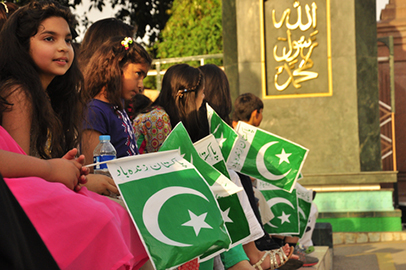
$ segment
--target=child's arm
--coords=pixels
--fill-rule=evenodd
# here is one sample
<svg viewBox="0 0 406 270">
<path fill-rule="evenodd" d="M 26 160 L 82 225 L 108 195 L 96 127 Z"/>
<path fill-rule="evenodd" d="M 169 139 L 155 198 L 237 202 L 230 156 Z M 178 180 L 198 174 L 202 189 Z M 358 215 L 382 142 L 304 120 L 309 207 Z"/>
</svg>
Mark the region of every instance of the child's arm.
<svg viewBox="0 0 406 270">
<path fill-rule="evenodd" d="M 3 127 L 19 145 L 23 149 L 26 154 L 29 154 L 30 144 L 30 139 L 32 115 L 32 105 L 30 101 L 27 97 L 23 90 L 20 88 L 18 88 L 22 86 L 16 86 L 10 90 L 10 95 L 6 97 L 9 103 L 13 104 L 10 110 L 5 110 L 2 114 L 2 122 L 1 124 Z"/>
<path fill-rule="evenodd" d="M 4 150 L 0 150 L 0 172 L 4 177 L 9 178 L 28 177 L 33 176 L 41 178 L 51 182 L 60 182 L 66 185 L 68 188 L 78 190 L 78 182 L 85 182 L 87 172 L 86 168 L 82 169 L 82 165 L 80 162 L 80 158 L 77 160 L 68 160 L 76 150 L 71 150 L 63 159 L 55 159 L 45 160 L 29 156 L 6 151 Z"/>
</svg>

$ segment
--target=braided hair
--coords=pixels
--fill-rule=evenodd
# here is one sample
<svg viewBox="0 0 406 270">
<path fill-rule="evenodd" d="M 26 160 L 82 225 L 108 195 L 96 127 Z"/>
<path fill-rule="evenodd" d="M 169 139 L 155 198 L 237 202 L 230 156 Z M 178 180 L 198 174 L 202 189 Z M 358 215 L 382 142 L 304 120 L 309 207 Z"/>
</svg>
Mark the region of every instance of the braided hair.
<svg viewBox="0 0 406 270">
<path fill-rule="evenodd" d="M 162 88 L 160 94 L 152 106 L 157 105 L 161 106 L 169 115 L 172 127 L 174 127 L 181 120 L 192 140 L 195 141 L 198 136 L 200 119 L 199 121 L 198 109 L 196 105 L 196 100 L 200 91 L 203 91 L 204 87 L 204 78 L 202 72 L 198 69 L 185 64 L 178 64 L 170 67 L 165 74 L 162 83 Z"/>
</svg>

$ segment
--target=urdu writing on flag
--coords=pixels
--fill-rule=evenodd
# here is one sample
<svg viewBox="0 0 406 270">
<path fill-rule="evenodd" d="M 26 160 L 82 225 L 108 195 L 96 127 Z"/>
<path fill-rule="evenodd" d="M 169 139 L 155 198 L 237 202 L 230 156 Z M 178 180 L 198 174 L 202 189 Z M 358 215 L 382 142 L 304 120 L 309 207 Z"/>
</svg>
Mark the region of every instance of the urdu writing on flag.
<svg viewBox="0 0 406 270">
<path fill-rule="evenodd" d="M 216 197 L 225 197 L 240 191 L 243 189 L 238 187 L 225 176 L 220 172 L 212 166 L 203 160 L 201 158 L 195 148 L 182 122 L 179 122 L 171 132 L 162 145 L 159 151 L 173 150 L 178 149 L 183 157 L 188 161 L 193 164 L 207 182 L 211 188 Z"/>
<path fill-rule="evenodd" d="M 220 148 L 215 138 L 212 134 L 211 134 L 207 136 L 198 141 L 193 144 L 199 155 L 204 161 L 208 163 L 214 167 L 224 175 L 230 178 L 230 176 L 227 169 L 226 164 L 224 159 Z"/>
<path fill-rule="evenodd" d="M 237 140 L 238 136 L 234 129 L 222 120 L 216 112 L 212 109 L 208 103 L 206 103 L 208 121 L 209 123 L 210 133 L 213 134 L 217 142 L 220 147 L 224 160 L 227 160 L 233 147 L 236 140 Z"/>
<path fill-rule="evenodd" d="M 227 167 L 234 170 L 269 183 L 290 192 L 292 191 L 296 182 L 308 153 L 308 149 L 281 137 L 240 121 L 236 127 L 236 131 L 239 135 L 227 161 Z"/>
<path fill-rule="evenodd" d="M 209 187 L 195 167 L 180 156 L 178 151 L 175 150 L 121 158 L 109 163 L 108 168 L 119 189 L 120 193 L 141 237 L 155 269 L 167 269 L 176 267 L 204 254 L 208 250 L 216 250 L 227 249 L 230 243 L 230 239 L 215 198 Z"/>
</svg>

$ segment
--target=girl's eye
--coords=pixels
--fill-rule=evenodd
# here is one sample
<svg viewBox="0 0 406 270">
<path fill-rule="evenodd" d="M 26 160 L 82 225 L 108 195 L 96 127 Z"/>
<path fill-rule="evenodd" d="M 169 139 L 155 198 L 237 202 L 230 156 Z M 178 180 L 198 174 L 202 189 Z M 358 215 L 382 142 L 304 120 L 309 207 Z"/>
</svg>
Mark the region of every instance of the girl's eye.
<svg viewBox="0 0 406 270">
<path fill-rule="evenodd" d="M 72 44 L 72 39 L 66 39 L 66 43 L 71 44 Z"/>
<path fill-rule="evenodd" d="M 47 37 L 43 40 L 49 41 L 53 41 L 54 40 L 53 37 Z"/>
</svg>

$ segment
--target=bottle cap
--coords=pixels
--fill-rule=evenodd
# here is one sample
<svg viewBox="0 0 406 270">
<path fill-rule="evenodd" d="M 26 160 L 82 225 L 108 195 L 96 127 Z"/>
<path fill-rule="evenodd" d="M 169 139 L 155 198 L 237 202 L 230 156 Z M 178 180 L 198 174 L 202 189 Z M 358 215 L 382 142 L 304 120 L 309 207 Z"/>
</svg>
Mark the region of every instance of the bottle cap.
<svg viewBox="0 0 406 270">
<path fill-rule="evenodd" d="M 110 135 L 100 135 L 99 137 L 99 141 L 106 140 L 110 140 Z"/>
</svg>

